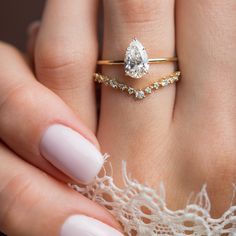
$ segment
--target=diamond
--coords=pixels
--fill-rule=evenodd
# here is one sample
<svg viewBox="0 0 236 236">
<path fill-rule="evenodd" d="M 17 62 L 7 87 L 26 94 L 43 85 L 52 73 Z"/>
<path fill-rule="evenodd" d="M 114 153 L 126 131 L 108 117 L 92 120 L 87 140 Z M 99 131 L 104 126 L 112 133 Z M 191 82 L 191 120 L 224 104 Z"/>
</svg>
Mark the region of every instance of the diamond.
<svg viewBox="0 0 236 236">
<path fill-rule="evenodd" d="M 112 88 L 117 88 L 118 86 L 117 82 L 113 80 L 110 80 L 109 83 Z"/>
<path fill-rule="evenodd" d="M 103 83 L 107 86 L 110 84 L 108 79 L 108 81 L 106 80 L 104 80 L 100 83 Z"/>
<path fill-rule="evenodd" d="M 151 94 L 152 90 L 150 87 L 146 87 L 144 91 L 145 91 L 146 94 Z"/>
<path fill-rule="evenodd" d="M 174 76 L 173 78 L 173 82 L 178 81 L 178 76 Z"/>
<path fill-rule="evenodd" d="M 174 83 L 175 80 L 174 77 L 170 77 L 168 80 L 169 83 Z"/>
<path fill-rule="evenodd" d="M 166 79 L 162 81 L 161 80 L 161 84 L 163 87 L 168 85 L 169 83 L 167 79 Z"/>
<path fill-rule="evenodd" d="M 148 56 L 146 51 L 142 44 L 136 39 L 133 39 L 126 51 L 124 62 L 125 71 L 126 75 L 127 75 L 133 78 L 138 79 L 142 77 L 144 75 L 148 73 L 149 67 L 148 60 Z"/>
<path fill-rule="evenodd" d="M 99 74 L 95 74 L 95 82 L 99 82 Z"/>
<path fill-rule="evenodd" d="M 134 89 L 132 88 L 128 88 L 128 92 L 130 95 L 134 93 Z"/>
<path fill-rule="evenodd" d="M 139 91 L 135 91 L 135 97 L 138 99 L 143 99 L 145 97 L 145 93 L 141 90 L 137 90 Z"/>
<path fill-rule="evenodd" d="M 124 91 L 129 88 L 124 84 L 118 84 L 119 89 L 122 89 L 120 90 Z"/>
<path fill-rule="evenodd" d="M 95 81 L 99 82 L 97 83 L 102 83 L 104 81 L 103 76 L 102 78 L 100 74 L 95 74 Z"/>
<path fill-rule="evenodd" d="M 159 84 L 160 83 L 156 82 L 154 83 L 153 83 L 152 87 L 157 90 L 159 88 Z"/>
</svg>

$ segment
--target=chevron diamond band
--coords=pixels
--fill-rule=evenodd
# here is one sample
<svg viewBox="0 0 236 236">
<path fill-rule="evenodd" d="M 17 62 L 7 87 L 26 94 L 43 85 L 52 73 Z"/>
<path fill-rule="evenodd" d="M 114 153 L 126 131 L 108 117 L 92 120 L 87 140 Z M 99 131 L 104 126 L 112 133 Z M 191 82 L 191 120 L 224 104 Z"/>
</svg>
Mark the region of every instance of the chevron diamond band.
<svg viewBox="0 0 236 236">
<path fill-rule="evenodd" d="M 176 82 L 180 79 L 180 71 L 177 71 L 169 75 L 162 77 L 159 79 L 140 89 L 132 87 L 126 84 L 120 82 L 115 78 L 100 74 L 96 73 L 94 75 L 94 81 L 100 83 L 104 84 L 114 89 L 117 89 L 132 96 L 137 100 L 139 100 L 143 99 L 154 92 L 155 91 L 159 90 L 161 87 L 165 87 Z"/>
</svg>

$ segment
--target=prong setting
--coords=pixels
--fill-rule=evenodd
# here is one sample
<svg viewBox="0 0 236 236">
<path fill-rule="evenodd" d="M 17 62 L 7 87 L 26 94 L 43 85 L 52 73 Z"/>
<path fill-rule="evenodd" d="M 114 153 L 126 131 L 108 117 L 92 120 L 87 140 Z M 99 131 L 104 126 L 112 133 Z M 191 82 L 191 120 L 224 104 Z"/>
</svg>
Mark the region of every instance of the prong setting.
<svg viewBox="0 0 236 236">
<path fill-rule="evenodd" d="M 118 82 L 117 78 L 112 78 L 107 76 L 96 73 L 94 74 L 94 78 L 95 82 L 101 83 L 114 89 L 120 90 L 120 91 L 132 96 L 137 100 L 141 100 L 163 87 L 166 87 L 176 82 L 180 79 L 180 73 L 181 72 L 177 71 L 167 76 L 165 76 L 161 78 L 157 81 L 155 81 L 141 89 L 139 89 L 135 88 L 123 83 Z"/>
<path fill-rule="evenodd" d="M 146 50 L 140 42 L 139 42 L 135 37 L 131 42 L 126 50 L 124 61 L 124 63 L 125 75 L 129 76 L 135 79 L 139 79 L 148 73 L 149 67 L 148 60 L 148 56 Z"/>
</svg>

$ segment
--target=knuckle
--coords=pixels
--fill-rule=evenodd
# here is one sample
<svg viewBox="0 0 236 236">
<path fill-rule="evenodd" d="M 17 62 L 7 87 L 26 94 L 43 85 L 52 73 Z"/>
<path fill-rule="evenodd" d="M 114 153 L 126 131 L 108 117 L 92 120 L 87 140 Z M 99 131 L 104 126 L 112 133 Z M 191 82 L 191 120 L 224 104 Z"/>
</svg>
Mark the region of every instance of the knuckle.
<svg viewBox="0 0 236 236">
<path fill-rule="evenodd" d="M 16 118 L 21 117 L 27 112 L 25 111 L 26 107 L 30 110 L 33 108 L 33 111 L 35 111 L 35 92 L 27 86 L 21 85 L 17 87 L 16 87 L 10 91 L 4 97 L 4 99 L 0 101 L 0 128 L 1 132 L 0 134 L 0 138 L 5 137 L 5 138 L 11 136 L 11 134 L 15 133 L 15 131 L 22 123 L 22 119 L 18 119 Z M 12 138 L 10 142 L 16 142 L 14 143 L 21 141 Z"/>
<path fill-rule="evenodd" d="M 36 65 L 37 73 L 41 80 L 44 76 L 49 77 L 47 76 L 59 78 L 66 76 L 70 75 L 73 71 L 82 71 L 88 69 L 88 65 L 95 64 L 97 56 L 96 49 L 96 45 L 88 45 L 85 43 L 83 47 L 74 48 L 69 45 L 61 43 L 57 43 L 50 44 L 52 43 L 47 43 L 41 46 L 36 52 Z"/>
<path fill-rule="evenodd" d="M 118 10 L 120 15 L 124 22 L 129 23 L 139 23 L 156 21 L 166 15 L 166 12 L 168 12 L 171 10 L 171 6 L 173 6 L 173 1 L 171 0 L 147 0 L 149 1 L 143 0 L 120 0 L 122 1 L 117 1 L 118 6 L 117 7 Z"/>
<path fill-rule="evenodd" d="M 7 94 L 5 95 L 0 103 L 1 115 L 2 118 L 5 110 L 9 110 L 10 107 L 15 108 L 19 108 L 15 110 L 17 110 L 22 107 L 22 104 L 24 106 L 29 103 L 35 101 L 35 91 L 34 87 L 30 84 L 26 84 L 22 83 L 9 90 Z"/>
<path fill-rule="evenodd" d="M 45 104 L 45 100 L 49 97 L 45 95 L 44 90 L 40 91 L 38 88 L 28 84 L 22 84 L 10 91 L 5 95 L 4 100 L 0 101 L 0 128 L 1 132 L 0 134 L 0 138 L 4 137 L 6 138 L 11 136 L 12 138 L 8 140 L 9 142 L 21 145 L 24 143 L 26 146 L 26 138 L 22 139 L 18 139 L 13 135 L 20 127 L 24 129 L 24 126 L 22 126 L 22 118 L 26 121 L 27 125 L 29 125 L 28 121 L 30 121 L 31 126 L 35 128 L 36 126 L 35 119 L 34 121 L 28 117 L 28 114 L 33 113 L 35 116 L 40 115 L 41 108 L 41 104 Z M 32 134 L 36 129 L 26 129 L 25 137 Z"/>
</svg>

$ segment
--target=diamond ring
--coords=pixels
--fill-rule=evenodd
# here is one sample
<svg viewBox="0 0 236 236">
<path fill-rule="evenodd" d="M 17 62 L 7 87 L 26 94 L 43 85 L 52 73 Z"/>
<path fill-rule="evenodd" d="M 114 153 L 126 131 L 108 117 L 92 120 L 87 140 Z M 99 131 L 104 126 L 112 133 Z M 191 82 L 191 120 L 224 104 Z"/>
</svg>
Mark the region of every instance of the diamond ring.
<svg viewBox="0 0 236 236">
<path fill-rule="evenodd" d="M 166 76 L 164 76 L 142 88 L 135 88 L 124 83 L 119 82 L 115 77 L 112 77 L 96 73 L 94 75 L 94 81 L 98 83 L 104 84 L 114 89 L 117 89 L 128 94 L 129 95 L 133 95 L 134 98 L 138 100 L 144 99 L 146 97 L 151 94 L 155 91 L 159 90 L 159 88 L 168 86 L 180 80 L 180 75 L 181 75 L 180 71 L 176 71 Z"/>
<path fill-rule="evenodd" d="M 134 38 L 131 42 L 126 50 L 125 56 L 124 60 L 98 60 L 97 64 L 100 65 L 124 65 L 125 74 L 135 79 L 138 79 L 142 77 L 149 72 L 149 64 L 157 64 L 167 62 L 174 62 L 178 60 L 177 57 L 164 57 L 149 59 L 145 48 L 144 47 L 141 43 L 141 42 Z"/>
</svg>

